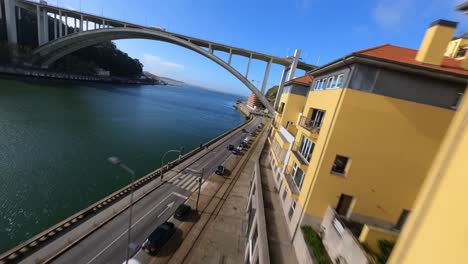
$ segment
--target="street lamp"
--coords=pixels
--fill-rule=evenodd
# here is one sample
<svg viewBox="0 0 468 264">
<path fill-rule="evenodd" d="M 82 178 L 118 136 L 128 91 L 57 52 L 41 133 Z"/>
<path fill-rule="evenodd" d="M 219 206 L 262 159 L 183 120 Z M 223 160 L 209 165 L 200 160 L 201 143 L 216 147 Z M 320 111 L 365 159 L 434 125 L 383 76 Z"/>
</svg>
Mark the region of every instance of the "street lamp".
<svg viewBox="0 0 468 264">
<path fill-rule="evenodd" d="M 196 210 L 198 213 L 198 206 L 200 194 L 201 190 L 202 180 L 204 172 L 204 168 L 203 167 L 200 173 L 200 171 L 196 171 L 189 168 L 187 168 L 187 170 L 195 174 L 196 174 L 200 175 L 198 180 L 199 184 L 198 193 L 196 204 Z"/>
<path fill-rule="evenodd" d="M 161 160 L 161 173 L 160 177 L 161 181 L 163 180 L 163 176 L 164 172 L 163 168 L 164 164 L 164 159 L 167 154 L 172 152 L 176 152 L 179 153 L 179 161 L 180 163 L 181 156 L 184 150 L 184 147 L 182 147 L 178 150 L 169 150 L 164 153 Z"/>
<path fill-rule="evenodd" d="M 121 160 L 117 157 L 113 156 L 108 158 L 108 161 L 114 165 L 119 167 L 131 175 L 131 183 L 130 190 L 131 188 L 130 203 L 130 211 L 128 229 L 128 240 L 127 244 L 126 263 L 128 264 L 128 262 L 130 255 L 130 251 L 131 231 L 132 211 L 134 190 L 133 183 L 135 179 L 135 174 L 133 170 L 129 168 L 126 164 L 124 164 L 122 160 Z"/>
</svg>

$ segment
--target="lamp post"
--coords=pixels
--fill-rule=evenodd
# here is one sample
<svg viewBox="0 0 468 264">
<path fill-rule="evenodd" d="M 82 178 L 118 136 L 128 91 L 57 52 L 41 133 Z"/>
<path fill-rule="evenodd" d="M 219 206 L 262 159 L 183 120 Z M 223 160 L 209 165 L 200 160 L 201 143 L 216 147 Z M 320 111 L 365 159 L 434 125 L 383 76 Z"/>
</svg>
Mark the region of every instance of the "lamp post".
<svg viewBox="0 0 468 264">
<path fill-rule="evenodd" d="M 128 238 L 127 245 L 126 262 L 127 264 L 130 256 L 130 252 L 131 232 L 132 212 L 134 190 L 133 183 L 135 179 L 135 174 L 133 170 L 129 168 L 126 164 L 124 164 L 122 160 L 121 160 L 117 157 L 110 157 L 109 156 L 108 161 L 114 165 L 119 167 L 131 175 L 131 183 L 132 185 L 130 186 L 131 190 L 130 201 L 130 211 L 128 229 Z"/>
<path fill-rule="evenodd" d="M 160 177 L 161 181 L 163 180 L 164 168 L 163 169 L 164 163 L 164 159 L 167 154 L 172 152 L 176 152 L 179 153 L 179 163 L 181 158 L 181 157 L 184 150 L 184 147 L 182 147 L 178 150 L 169 150 L 164 153 L 161 160 L 161 173 Z"/>
<path fill-rule="evenodd" d="M 195 174 L 196 174 L 200 175 L 198 180 L 199 184 L 198 193 L 196 204 L 196 210 L 198 213 L 198 206 L 199 200 L 201 189 L 202 181 L 204 172 L 204 168 L 203 167 L 201 171 L 196 171 L 189 168 L 187 168 L 187 170 Z"/>
</svg>

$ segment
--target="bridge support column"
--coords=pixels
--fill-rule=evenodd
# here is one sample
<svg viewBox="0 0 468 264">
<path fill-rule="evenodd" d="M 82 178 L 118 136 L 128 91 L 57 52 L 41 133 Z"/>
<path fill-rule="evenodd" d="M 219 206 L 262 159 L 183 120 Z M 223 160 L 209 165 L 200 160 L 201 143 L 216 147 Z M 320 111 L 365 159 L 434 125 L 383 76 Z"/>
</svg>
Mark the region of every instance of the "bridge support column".
<svg viewBox="0 0 468 264">
<path fill-rule="evenodd" d="M 250 67 L 251 62 L 252 58 L 252 54 L 250 54 L 248 63 L 245 77 L 247 80 L 248 78 Z"/>
<path fill-rule="evenodd" d="M 274 106 L 275 111 L 278 107 L 281 96 L 283 92 L 283 88 L 287 73 L 288 73 L 289 67 L 284 67 L 281 78 L 280 83 L 278 87 L 277 94 L 274 105 Z"/>
<path fill-rule="evenodd" d="M 272 59 L 269 60 L 271 61 L 269 61 L 265 70 L 265 72 L 262 84 L 261 93 L 264 94 L 265 94 L 265 90 L 267 85 L 268 80 L 271 67 L 272 61 Z"/>
<path fill-rule="evenodd" d="M 68 34 L 68 14 L 65 14 L 65 20 L 64 27 L 65 25 L 64 33 L 66 37 Z"/>
<path fill-rule="evenodd" d="M 62 13 L 60 9 L 59 12 L 59 37 L 62 37 L 63 35 L 63 26 Z"/>
<path fill-rule="evenodd" d="M 230 48 L 229 51 L 228 65 L 231 65 L 232 57 L 232 48 Z"/>
<path fill-rule="evenodd" d="M 18 42 L 17 35 L 16 15 L 16 11 L 15 9 L 16 5 L 16 1 L 14 0 L 4 0 L 5 10 L 5 17 L 7 33 L 7 38 L 9 43 L 11 43 L 15 44 Z"/>
<path fill-rule="evenodd" d="M 77 31 L 77 25 L 76 20 L 77 20 L 75 16 L 74 19 L 74 29 L 73 33 L 76 33 Z"/>
<path fill-rule="evenodd" d="M 48 21 L 49 21 L 48 17 L 48 13 L 46 9 L 43 9 L 41 13 L 42 17 L 42 24 L 43 38 L 43 42 L 42 44 L 49 42 L 49 25 Z"/>
<path fill-rule="evenodd" d="M 36 6 L 37 23 L 38 41 L 38 45 L 40 46 L 48 42 L 49 40 L 48 24 L 48 20 L 47 11 L 44 9 L 41 10 L 40 6 Z"/>
<path fill-rule="evenodd" d="M 80 15 L 79 26 L 79 32 L 82 32 L 83 30 L 84 23 L 83 16 L 84 15 Z"/>
<path fill-rule="evenodd" d="M 53 15 L 54 14 L 53 18 L 54 20 L 53 19 L 54 25 L 54 40 L 57 39 L 57 23 L 58 25 L 57 20 L 57 15 L 54 11 Z"/>
<path fill-rule="evenodd" d="M 295 76 L 295 71 L 297 67 L 298 62 L 300 57 L 301 50 L 300 49 L 296 49 L 294 55 L 293 61 L 291 65 L 291 67 L 288 78 L 288 81 L 294 78 Z"/>
</svg>

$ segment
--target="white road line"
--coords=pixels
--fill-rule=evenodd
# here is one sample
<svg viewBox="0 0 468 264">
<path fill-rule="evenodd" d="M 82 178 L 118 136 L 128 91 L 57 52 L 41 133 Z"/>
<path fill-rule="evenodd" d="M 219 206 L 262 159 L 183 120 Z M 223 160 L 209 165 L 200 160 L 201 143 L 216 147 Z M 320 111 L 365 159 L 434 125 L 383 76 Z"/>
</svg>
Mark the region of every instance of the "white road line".
<svg viewBox="0 0 468 264">
<path fill-rule="evenodd" d="M 180 187 L 181 186 L 185 184 L 186 182 L 191 180 L 194 176 L 190 175 L 190 177 L 186 177 L 185 179 L 180 182 L 179 181 L 176 185 Z"/>
<path fill-rule="evenodd" d="M 114 240 L 107 246 L 96 255 L 89 261 L 86 263 L 88 264 L 92 262 L 101 255 L 118 240 L 128 232 L 128 230 L 126 230 Z M 169 198 L 172 193 L 171 193 L 162 200 L 144 215 L 134 223 L 131 227 L 132 228 L 135 226 L 144 218 L 155 209 L 160 205 L 168 198 Z"/>
<path fill-rule="evenodd" d="M 194 181 L 198 179 L 198 177 L 192 177 L 189 181 L 185 182 L 181 187 L 181 188 L 185 188 L 184 189 L 188 186 Z"/>
<path fill-rule="evenodd" d="M 191 185 L 186 188 L 187 190 L 191 190 L 195 187 L 197 186 L 198 182 L 199 181 L 196 181 L 191 184 Z"/>
<path fill-rule="evenodd" d="M 188 197 L 176 192 L 174 192 L 170 193 L 176 196 L 180 197 L 184 199 L 187 199 Z"/>
<path fill-rule="evenodd" d="M 169 203 L 163 211 L 157 216 L 158 218 L 162 216 L 165 212 L 173 206 L 175 202 L 170 202 L 172 203 Z"/>
</svg>

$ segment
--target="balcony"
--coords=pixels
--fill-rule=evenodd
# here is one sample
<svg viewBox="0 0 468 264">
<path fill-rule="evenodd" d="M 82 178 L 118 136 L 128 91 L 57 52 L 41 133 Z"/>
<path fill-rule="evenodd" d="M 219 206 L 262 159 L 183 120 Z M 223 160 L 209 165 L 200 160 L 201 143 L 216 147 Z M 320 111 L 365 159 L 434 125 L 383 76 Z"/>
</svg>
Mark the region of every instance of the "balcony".
<svg viewBox="0 0 468 264">
<path fill-rule="evenodd" d="M 322 121 L 321 120 L 319 121 L 312 120 L 311 118 L 307 118 L 306 116 L 302 116 L 299 123 L 300 126 L 309 131 L 313 134 L 319 134 L 322 125 Z"/>
<path fill-rule="evenodd" d="M 300 143 L 295 143 L 292 149 L 292 152 L 295 158 L 301 165 L 302 168 L 302 165 L 308 166 L 309 164 L 309 160 L 307 160 L 299 150 L 300 148 Z"/>
<path fill-rule="evenodd" d="M 398 233 L 391 229 L 373 225 L 379 220 L 368 217 L 353 215 L 348 219 L 340 215 L 332 208 L 328 207 L 321 224 L 321 235 L 323 243 L 328 253 L 332 259 L 340 258 L 346 261 L 345 263 L 356 263 L 361 264 L 374 263 L 374 259 L 376 254 L 379 250 L 377 245 L 379 240 L 397 241 Z"/>
<path fill-rule="evenodd" d="M 285 180 L 286 178 L 287 185 L 291 193 L 294 198 L 298 198 L 300 191 L 295 182 L 290 170 L 289 170 L 284 174 L 285 176 Z"/>
</svg>

